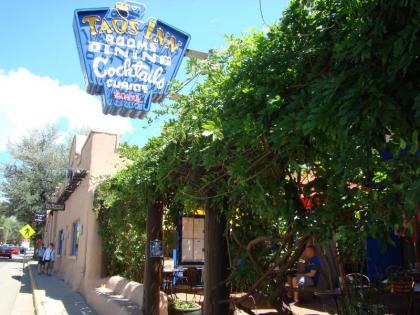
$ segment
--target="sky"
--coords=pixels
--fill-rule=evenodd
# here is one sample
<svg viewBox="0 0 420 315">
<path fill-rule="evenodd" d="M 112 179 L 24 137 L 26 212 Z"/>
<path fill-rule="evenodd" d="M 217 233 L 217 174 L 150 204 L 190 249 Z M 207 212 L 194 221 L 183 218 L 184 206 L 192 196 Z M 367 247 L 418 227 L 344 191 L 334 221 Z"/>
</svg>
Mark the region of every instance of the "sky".
<svg viewBox="0 0 420 315">
<path fill-rule="evenodd" d="M 159 134 L 162 121 L 157 121 L 145 129 L 146 121 L 102 114 L 100 98 L 87 94 L 75 42 L 72 25 L 75 9 L 110 7 L 115 5 L 115 1 L 101 0 L 41 0 L 3 1 L 1 2 L 0 17 L 0 163 L 7 161 L 11 158 L 7 153 L 7 142 L 15 142 L 35 128 L 41 128 L 46 124 L 56 124 L 63 135 L 72 134 L 75 130 L 88 128 L 121 134 L 124 141 L 142 146 L 151 137 Z M 277 22 L 287 5 L 288 0 L 261 0 L 261 16 L 259 0 L 145 0 L 146 9 L 145 18 L 153 17 L 162 20 L 191 35 L 190 49 L 206 52 L 212 49 L 219 49 L 226 46 L 225 35 L 233 34 L 239 36 L 251 28 L 259 30 L 267 28 L 265 23 L 270 24 Z M 182 67 L 177 77 L 182 79 Z M 152 108 L 156 109 L 158 105 L 154 104 Z"/>
</svg>

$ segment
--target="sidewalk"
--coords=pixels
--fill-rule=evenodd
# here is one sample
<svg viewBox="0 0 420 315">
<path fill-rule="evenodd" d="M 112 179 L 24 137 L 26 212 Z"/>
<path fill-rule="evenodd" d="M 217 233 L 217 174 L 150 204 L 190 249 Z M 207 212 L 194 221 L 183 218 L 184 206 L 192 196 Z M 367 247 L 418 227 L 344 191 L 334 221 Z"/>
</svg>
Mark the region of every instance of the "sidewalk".
<svg viewBox="0 0 420 315">
<path fill-rule="evenodd" d="M 12 312 L 9 314 L 14 315 L 35 315 L 33 304 L 32 292 L 31 287 L 28 269 L 22 269 L 22 262 L 15 258 L 13 260 L 17 261 L 18 267 L 13 269 L 17 269 L 19 275 L 15 275 L 12 277 L 20 282 L 20 289 L 16 296 L 13 306 Z M 7 288 L 12 295 L 14 290 L 6 286 L 6 291 Z M 7 299 L 7 295 L 2 295 L 2 299 L 3 298 Z M 8 314 L 7 309 L 5 314 Z"/>
<path fill-rule="evenodd" d="M 51 277 L 44 274 L 38 275 L 36 262 L 32 261 L 27 268 L 31 268 L 32 277 L 34 281 L 34 302 L 37 315 L 97 315 L 95 311 L 89 306 L 80 294 L 71 290 L 71 288 L 66 285 L 64 281 L 53 275 Z"/>
</svg>

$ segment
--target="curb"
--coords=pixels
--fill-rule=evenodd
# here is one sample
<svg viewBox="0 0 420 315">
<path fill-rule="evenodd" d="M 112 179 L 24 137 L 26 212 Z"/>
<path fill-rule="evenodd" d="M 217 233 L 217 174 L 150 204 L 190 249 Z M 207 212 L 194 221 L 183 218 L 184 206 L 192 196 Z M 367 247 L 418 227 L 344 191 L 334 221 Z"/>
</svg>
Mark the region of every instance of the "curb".
<svg viewBox="0 0 420 315">
<path fill-rule="evenodd" d="M 36 315 L 45 315 L 45 313 L 44 308 L 42 304 L 42 300 L 40 296 L 40 293 L 36 285 L 36 283 L 32 273 L 32 268 L 30 263 L 28 261 L 27 267 L 29 272 L 29 276 L 31 285 L 33 298 L 33 303 Z"/>
</svg>

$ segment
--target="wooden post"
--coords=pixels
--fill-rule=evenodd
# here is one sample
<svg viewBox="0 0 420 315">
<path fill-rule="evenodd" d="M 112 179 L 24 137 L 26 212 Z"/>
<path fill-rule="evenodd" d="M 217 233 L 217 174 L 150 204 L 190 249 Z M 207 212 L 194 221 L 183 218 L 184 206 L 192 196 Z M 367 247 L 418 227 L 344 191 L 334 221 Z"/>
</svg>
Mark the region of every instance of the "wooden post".
<svg viewBox="0 0 420 315">
<path fill-rule="evenodd" d="M 337 254 L 337 259 L 339 275 L 340 286 L 343 291 L 345 291 L 346 290 L 345 271 L 343 256 L 337 243 L 335 241 Z"/>
<path fill-rule="evenodd" d="M 160 294 L 160 290 L 163 261 L 163 258 L 154 257 L 150 257 L 150 245 L 152 240 L 162 240 L 163 232 L 162 226 L 163 222 L 163 202 L 160 198 L 149 204 L 146 227 L 147 238 L 146 253 L 146 258 L 144 276 L 144 297 L 143 295 L 144 314 L 153 315 L 159 315 Z"/>
<path fill-rule="evenodd" d="M 227 224 L 225 215 L 220 214 L 219 208 L 213 206 L 211 200 L 207 202 L 205 217 L 205 257 L 204 280 L 204 290 L 205 294 L 204 301 L 204 315 L 225 315 L 229 314 L 229 303 L 219 304 L 218 301 L 229 299 L 230 289 L 228 286 L 220 283 L 226 280 L 229 274 L 229 262 L 227 246 L 227 241 L 225 237 L 225 232 Z"/>
</svg>

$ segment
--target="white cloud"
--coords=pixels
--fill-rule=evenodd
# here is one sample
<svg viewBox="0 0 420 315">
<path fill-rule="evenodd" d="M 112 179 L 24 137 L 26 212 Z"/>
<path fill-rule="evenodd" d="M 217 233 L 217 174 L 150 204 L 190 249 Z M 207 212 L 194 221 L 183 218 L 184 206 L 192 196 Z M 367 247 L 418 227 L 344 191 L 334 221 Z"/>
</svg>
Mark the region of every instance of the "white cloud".
<svg viewBox="0 0 420 315">
<path fill-rule="evenodd" d="M 100 98 L 89 95 L 76 85 L 62 85 L 56 80 L 46 77 L 37 76 L 23 67 L 15 71 L 6 72 L 0 68 L 0 151 L 4 150 L 8 140 L 15 140 L 26 134 L 30 129 L 39 128 L 47 124 L 57 123 L 61 119 L 65 119 L 68 123 L 68 130 L 62 130 L 66 132 L 73 129 L 88 128 L 121 134 L 134 131 L 129 118 L 102 115 Z"/>
</svg>

